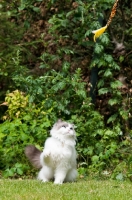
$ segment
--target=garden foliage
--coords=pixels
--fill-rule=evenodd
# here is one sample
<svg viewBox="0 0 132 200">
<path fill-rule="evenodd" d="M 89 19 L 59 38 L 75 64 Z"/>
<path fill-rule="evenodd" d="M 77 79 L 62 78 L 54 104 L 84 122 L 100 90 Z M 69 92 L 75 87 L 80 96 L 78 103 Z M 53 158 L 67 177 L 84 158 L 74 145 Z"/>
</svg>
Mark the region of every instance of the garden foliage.
<svg viewBox="0 0 132 200">
<path fill-rule="evenodd" d="M 100 27 L 100 19 L 104 20 L 109 17 L 110 10 L 114 2 L 113 0 L 98 1 L 84 0 L 73 1 L 67 0 L 60 1 L 56 0 L 45 1 L 41 0 L 34 0 L 20 1 L 15 0 L 6 2 L 1 0 L 0 7 L 1 22 L 0 35 L 1 49 L 0 70 L 0 109 L 1 113 L 0 136 L 0 169 L 3 177 L 17 177 L 31 174 L 31 167 L 25 157 L 24 152 L 25 145 L 33 144 L 42 150 L 45 139 L 49 136 L 49 132 L 52 126 L 58 118 L 69 121 L 74 123 L 76 127 L 77 137 L 78 167 L 79 173 L 84 176 L 92 172 L 122 180 L 127 177 L 132 177 L 132 158 L 131 154 L 132 150 L 131 145 L 132 126 L 131 119 L 132 110 L 131 85 L 132 79 L 130 75 L 131 65 L 131 57 L 132 31 L 129 20 L 132 4 L 128 1 L 119 1 L 119 10 L 111 25 L 112 29 L 102 35 L 98 41 L 94 44 L 92 31 Z M 98 81 L 96 84 L 96 105 L 93 104 L 89 92 L 92 86 L 90 84 L 90 71 L 96 67 L 98 68 Z M 111 42 L 115 42 L 115 47 Z"/>
</svg>

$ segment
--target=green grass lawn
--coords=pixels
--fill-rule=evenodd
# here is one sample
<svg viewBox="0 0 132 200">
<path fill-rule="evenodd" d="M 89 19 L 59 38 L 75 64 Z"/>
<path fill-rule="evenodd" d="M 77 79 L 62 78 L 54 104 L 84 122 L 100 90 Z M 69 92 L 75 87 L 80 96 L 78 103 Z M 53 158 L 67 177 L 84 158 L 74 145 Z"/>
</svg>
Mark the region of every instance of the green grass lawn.
<svg viewBox="0 0 132 200">
<path fill-rule="evenodd" d="M 132 183 L 130 182 L 119 182 L 110 180 L 104 181 L 91 180 L 83 181 L 85 180 L 80 180 L 75 183 L 66 183 L 62 185 L 55 185 L 52 183 L 43 183 L 39 181 L 35 180 L 0 180 L 0 200 L 54 200 L 132 200 Z"/>
</svg>

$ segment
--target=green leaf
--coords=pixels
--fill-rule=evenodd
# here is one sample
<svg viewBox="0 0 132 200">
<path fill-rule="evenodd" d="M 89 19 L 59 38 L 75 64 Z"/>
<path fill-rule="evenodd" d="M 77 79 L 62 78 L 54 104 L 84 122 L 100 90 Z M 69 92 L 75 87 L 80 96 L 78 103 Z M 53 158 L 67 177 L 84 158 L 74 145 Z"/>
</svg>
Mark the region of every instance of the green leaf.
<svg viewBox="0 0 132 200">
<path fill-rule="evenodd" d="M 125 59 L 124 56 L 120 56 L 119 59 L 120 62 L 122 63 L 124 60 Z"/>
<path fill-rule="evenodd" d="M 6 137 L 4 136 L 6 135 L 0 132 L 0 140 L 1 142 L 2 138 Z"/>
<path fill-rule="evenodd" d="M 33 7 L 33 11 L 38 12 L 36 13 L 40 12 L 40 8 L 38 7 Z"/>
<path fill-rule="evenodd" d="M 103 87 L 105 83 L 103 79 L 100 79 L 98 83 L 98 88 L 99 88 Z"/>
<path fill-rule="evenodd" d="M 95 49 L 95 53 L 99 54 L 102 53 L 102 52 L 104 49 L 103 45 L 101 45 L 97 43 L 96 42 Z"/>
<path fill-rule="evenodd" d="M 110 69 L 107 69 L 104 74 L 104 77 L 111 77 L 112 75 L 112 73 Z"/>
<path fill-rule="evenodd" d="M 121 87 L 123 85 L 119 80 L 115 80 L 117 81 L 111 82 L 111 84 L 110 84 L 112 89 L 115 89 Z"/>
<path fill-rule="evenodd" d="M 20 135 L 20 139 L 23 141 L 27 141 L 29 137 L 29 136 L 22 132 Z"/>
<path fill-rule="evenodd" d="M 16 163 L 15 166 L 15 168 L 21 168 L 22 166 L 22 164 L 20 163 Z"/>
<path fill-rule="evenodd" d="M 31 115 L 28 114 L 24 116 L 23 119 L 27 121 L 31 120 Z"/>
<path fill-rule="evenodd" d="M 67 18 L 71 15 L 74 14 L 74 10 L 71 11 L 66 14 L 66 18 Z"/>
<path fill-rule="evenodd" d="M 23 170 L 21 168 L 17 168 L 16 172 L 20 175 L 24 174 L 23 173 Z"/>
<path fill-rule="evenodd" d="M 108 104 L 112 106 L 116 104 L 119 104 L 120 102 L 120 100 L 116 98 L 112 98 L 114 99 L 110 99 L 108 102 Z"/>
<path fill-rule="evenodd" d="M 102 38 L 101 36 L 101 42 L 106 45 L 109 43 L 109 39 L 107 33 L 104 33 Z"/>
<path fill-rule="evenodd" d="M 95 155 L 93 156 L 91 157 L 93 158 L 91 158 L 94 163 L 95 161 L 95 163 L 99 161 L 99 156 Z"/>
<path fill-rule="evenodd" d="M 119 111 L 119 112 L 123 119 L 127 120 L 129 115 L 129 111 L 127 111 L 122 109 L 122 110 Z"/>
<path fill-rule="evenodd" d="M 108 129 L 108 131 L 107 129 L 104 133 L 104 139 L 108 139 L 112 137 L 114 137 L 114 132 L 113 131 Z"/>
<path fill-rule="evenodd" d="M 14 176 L 14 174 L 16 170 L 15 168 L 11 168 L 10 170 L 9 168 L 5 170 L 4 175 L 6 177 L 10 177 Z"/>
<path fill-rule="evenodd" d="M 89 36 L 91 34 L 91 30 L 87 30 L 85 34 L 85 37 Z"/>
<path fill-rule="evenodd" d="M 113 61 L 113 57 L 111 55 L 105 54 L 104 55 L 104 60 L 108 62 L 108 63 L 112 63 Z"/>
<path fill-rule="evenodd" d="M 107 123 L 109 123 L 113 122 L 117 119 L 118 115 L 119 114 L 116 114 L 112 115 L 112 116 L 108 118 Z"/>
<path fill-rule="evenodd" d="M 110 91 L 109 90 L 108 88 L 102 88 L 98 90 L 99 95 L 106 94 Z"/>
</svg>

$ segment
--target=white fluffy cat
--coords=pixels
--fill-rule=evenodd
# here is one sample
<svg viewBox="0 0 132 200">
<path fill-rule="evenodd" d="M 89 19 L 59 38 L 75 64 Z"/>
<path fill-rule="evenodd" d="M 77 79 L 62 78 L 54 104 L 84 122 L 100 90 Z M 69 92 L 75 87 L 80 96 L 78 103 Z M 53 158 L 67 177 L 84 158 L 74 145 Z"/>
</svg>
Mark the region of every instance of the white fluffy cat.
<svg viewBox="0 0 132 200">
<path fill-rule="evenodd" d="M 38 175 L 38 179 L 43 181 L 44 182 L 54 179 L 54 183 L 57 184 L 61 184 L 64 182 L 70 182 L 75 181 L 76 177 L 77 177 L 76 160 L 76 152 L 75 148 L 76 140 L 76 136 L 74 128 L 74 125 L 63 121 L 62 120 L 58 120 L 54 125 L 50 132 L 51 137 L 47 138 L 45 142 L 44 148 L 43 152 L 41 152 L 35 147 L 31 145 L 26 147 L 25 151 L 26 155 L 34 166 L 41 169 Z"/>
</svg>

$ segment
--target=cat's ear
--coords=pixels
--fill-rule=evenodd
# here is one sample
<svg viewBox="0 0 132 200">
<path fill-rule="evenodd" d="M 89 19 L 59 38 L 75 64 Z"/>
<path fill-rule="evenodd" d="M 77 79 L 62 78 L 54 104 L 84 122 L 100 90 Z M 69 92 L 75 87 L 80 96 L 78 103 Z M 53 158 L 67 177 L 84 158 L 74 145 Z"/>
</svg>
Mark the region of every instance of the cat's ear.
<svg viewBox="0 0 132 200">
<path fill-rule="evenodd" d="M 58 124 L 62 122 L 61 118 L 60 120 L 59 118 L 54 125 L 54 127 L 58 125 Z"/>
<path fill-rule="evenodd" d="M 57 122 L 58 123 L 62 122 L 62 120 L 60 119 L 58 119 Z"/>
</svg>

